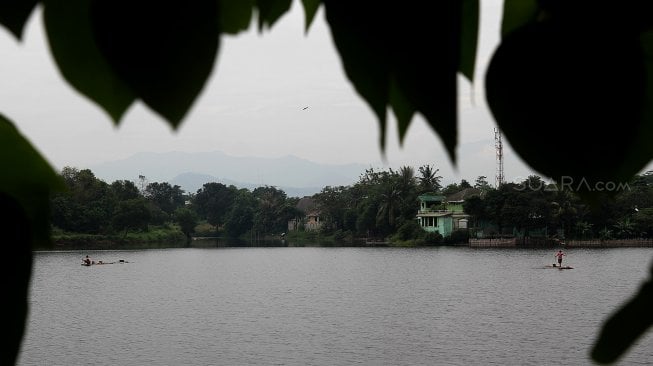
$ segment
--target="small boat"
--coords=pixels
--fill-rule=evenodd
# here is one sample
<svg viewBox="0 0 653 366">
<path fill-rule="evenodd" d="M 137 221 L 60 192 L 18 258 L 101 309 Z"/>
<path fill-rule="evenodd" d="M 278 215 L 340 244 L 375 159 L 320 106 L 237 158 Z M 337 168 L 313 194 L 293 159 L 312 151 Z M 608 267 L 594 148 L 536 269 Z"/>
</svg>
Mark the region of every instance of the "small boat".
<svg viewBox="0 0 653 366">
<path fill-rule="evenodd" d="M 559 266 L 556 264 L 551 264 L 553 265 L 548 265 L 543 268 L 553 268 L 562 270 L 565 269 L 573 269 L 573 267 L 567 266 Z"/>
<path fill-rule="evenodd" d="M 113 264 L 116 262 L 112 262 L 96 261 L 91 261 L 90 263 L 84 262 L 81 263 L 82 266 L 102 265 L 107 264 Z"/>
<path fill-rule="evenodd" d="M 82 267 L 83 266 L 102 265 L 120 263 L 129 263 L 126 261 L 121 259 L 117 262 L 110 262 L 98 261 L 84 262 L 81 263 Z"/>
</svg>

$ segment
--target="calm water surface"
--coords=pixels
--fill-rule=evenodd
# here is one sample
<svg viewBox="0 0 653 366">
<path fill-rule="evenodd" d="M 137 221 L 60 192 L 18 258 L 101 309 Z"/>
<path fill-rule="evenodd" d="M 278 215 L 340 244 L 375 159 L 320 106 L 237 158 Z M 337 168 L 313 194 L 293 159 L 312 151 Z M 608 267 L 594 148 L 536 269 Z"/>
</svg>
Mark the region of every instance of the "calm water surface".
<svg viewBox="0 0 653 366">
<path fill-rule="evenodd" d="M 374 248 L 219 248 L 81 252 L 39 252 L 35 254 L 28 327 L 18 365 L 445 365 L 591 365 L 588 355 L 603 320 L 639 287 L 647 277 L 653 254 L 653 249 L 575 249 L 567 251 L 566 263 L 574 270 L 543 269 L 544 265 L 553 263 L 555 250 L 532 250 L 449 248 L 414 249 Z M 653 361 L 653 329 L 620 360 L 619 365 L 651 365 Z M 130 263 L 85 267 L 80 265 L 83 255 L 106 261 L 126 260 Z"/>
</svg>

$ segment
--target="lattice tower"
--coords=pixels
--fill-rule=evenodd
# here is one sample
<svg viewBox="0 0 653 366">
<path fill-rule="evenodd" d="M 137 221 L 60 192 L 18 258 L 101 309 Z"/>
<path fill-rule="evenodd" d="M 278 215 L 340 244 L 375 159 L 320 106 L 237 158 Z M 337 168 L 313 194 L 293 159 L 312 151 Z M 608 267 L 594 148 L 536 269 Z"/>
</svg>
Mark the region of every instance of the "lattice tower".
<svg viewBox="0 0 653 366">
<path fill-rule="evenodd" d="M 497 128 L 494 129 L 495 137 L 496 163 L 495 187 L 498 188 L 504 183 L 504 178 L 503 155 L 503 148 L 501 134 L 500 130 Z"/>
</svg>

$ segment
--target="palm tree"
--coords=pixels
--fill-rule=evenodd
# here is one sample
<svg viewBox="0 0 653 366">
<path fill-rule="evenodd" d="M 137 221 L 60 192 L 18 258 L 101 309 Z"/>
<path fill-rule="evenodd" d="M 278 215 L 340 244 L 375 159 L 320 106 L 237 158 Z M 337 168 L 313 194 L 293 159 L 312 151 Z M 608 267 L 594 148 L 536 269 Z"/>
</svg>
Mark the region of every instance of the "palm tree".
<svg viewBox="0 0 653 366">
<path fill-rule="evenodd" d="M 395 211 L 399 208 L 402 201 L 402 197 L 400 189 L 394 184 L 390 184 L 386 189 L 380 196 L 381 201 L 377 213 L 377 223 L 381 222 L 387 218 L 388 224 L 392 227 L 394 227 L 395 221 Z"/>
<path fill-rule="evenodd" d="M 435 175 L 438 173 L 439 169 L 434 169 L 429 164 L 419 167 L 420 176 L 419 178 L 420 191 L 421 193 L 432 192 L 438 192 L 442 188 L 440 182 L 443 177 Z"/>
<path fill-rule="evenodd" d="M 416 186 L 415 173 L 414 168 L 409 166 L 402 166 L 399 171 L 399 187 L 402 193 L 406 194 L 412 190 Z"/>
<path fill-rule="evenodd" d="M 257 187 L 253 192 L 253 194 L 258 200 L 258 212 L 256 213 L 255 226 L 256 228 L 264 233 L 270 233 L 275 229 L 280 228 L 280 220 L 282 220 L 283 214 L 282 216 L 283 207 L 287 198 L 285 192 L 282 191 L 273 186 Z"/>
<path fill-rule="evenodd" d="M 619 238 L 627 238 L 629 237 L 633 234 L 635 226 L 631 221 L 630 218 L 623 218 L 625 219 L 619 220 L 615 223 L 614 227 Z"/>
</svg>

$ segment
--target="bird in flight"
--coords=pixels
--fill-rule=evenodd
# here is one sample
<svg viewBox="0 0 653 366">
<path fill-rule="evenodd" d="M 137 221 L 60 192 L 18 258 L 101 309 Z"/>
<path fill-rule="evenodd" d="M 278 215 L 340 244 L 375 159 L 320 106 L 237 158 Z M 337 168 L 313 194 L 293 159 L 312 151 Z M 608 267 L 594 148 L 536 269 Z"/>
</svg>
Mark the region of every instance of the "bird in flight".
<svg viewBox="0 0 653 366">
<path fill-rule="evenodd" d="M 309 108 L 307 105 L 306 107 L 302 108 L 302 110 L 305 110 Z"/>
</svg>

